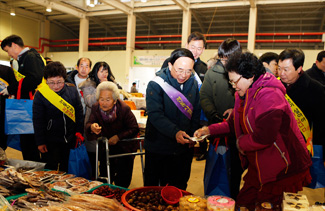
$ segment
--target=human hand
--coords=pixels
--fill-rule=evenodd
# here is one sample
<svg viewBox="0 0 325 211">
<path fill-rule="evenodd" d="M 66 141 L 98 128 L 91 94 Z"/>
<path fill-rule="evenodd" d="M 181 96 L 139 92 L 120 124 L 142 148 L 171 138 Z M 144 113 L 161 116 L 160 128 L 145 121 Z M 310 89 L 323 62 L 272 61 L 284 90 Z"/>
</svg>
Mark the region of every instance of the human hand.
<svg viewBox="0 0 325 211">
<path fill-rule="evenodd" d="M 194 142 L 189 140 L 190 136 L 188 134 L 187 135 L 185 131 L 179 131 L 177 132 L 175 138 L 176 136 L 177 143 L 183 144 L 183 145 L 191 142 Z"/>
<path fill-rule="evenodd" d="M 114 145 L 119 141 L 119 137 L 116 135 L 112 136 L 108 141 L 109 145 Z"/>
<path fill-rule="evenodd" d="M 9 95 L 7 88 L 3 89 L 0 93 L 2 95 Z"/>
<path fill-rule="evenodd" d="M 229 108 L 231 109 L 227 109 L 223 114 L 223 116 L 227 116 L 226 121 L 228 120 L 230 116 L 233 111 L 233 108 Z"/>
<path fill-rule="evenodd" d="M 39 145 L 38 148 L 38 149 L 41 153 L 45 153 L 48 152 L 47 147 L 44 143 L 43 145 Z"/>
<path fill-rule="evenodd" d="M 194 132 L 194 137 L 197 137 L 198 138 L 204 135 L 210 135 L 210 132 L 208 127 L 205 126 L 199 129 Z"/>
<path fill-rule="evenodd" d="M 101 133 L 101 129 L 102 127 L 97 124 L 99 123 L 93 123 L 91 126 L 91 131 L 96 134 L 99 135 L 97 134 Z"/>
</svg>

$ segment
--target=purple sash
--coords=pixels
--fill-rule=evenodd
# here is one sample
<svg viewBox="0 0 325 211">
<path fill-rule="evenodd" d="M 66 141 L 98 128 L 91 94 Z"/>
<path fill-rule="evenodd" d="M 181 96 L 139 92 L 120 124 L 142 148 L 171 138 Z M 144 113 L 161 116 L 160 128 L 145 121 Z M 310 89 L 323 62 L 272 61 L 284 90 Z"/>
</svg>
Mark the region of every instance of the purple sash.
<svg viewBox="0 0 325 211">
<path fill-rule="evenodd" d="M 182 93 L 177 90 L 169 84 L 164 81 L 161 77 L 156 76 L 152 81 L 153 81 L 160 85 L 161 87 L 172 101 L 183 114 L 189 119 L 191 119 L 193 111 L 193 107 L 192 105 Z"/>
</svg>

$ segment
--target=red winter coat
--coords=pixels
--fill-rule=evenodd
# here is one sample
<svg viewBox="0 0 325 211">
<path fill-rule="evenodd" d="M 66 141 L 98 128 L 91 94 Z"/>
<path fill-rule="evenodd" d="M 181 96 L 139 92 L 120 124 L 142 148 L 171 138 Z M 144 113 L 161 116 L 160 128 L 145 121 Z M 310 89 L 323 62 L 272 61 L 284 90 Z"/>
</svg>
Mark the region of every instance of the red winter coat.
<svg viewBox="0 0 325 211">
<path fill-rule="evenodd" d="M 210 125 L 209 128 L 211 135 L 216 135 L 235 132 L 240 149 L 244 151 L 245 155 L 241 155 L 243 167 L 247 167 L 247 163 L 250 169 L 256 170 L 260 185 L 292 176 L 298 173 L 306 171 L 312 165 L 306 146 L 304 139 L 300 132 L 292 112 L 290 106 L 285 98 L 285 88 L 279 80 L 269 73 L 266 73 L 259 77 L 246 92 L 244 103 L 243 119 L 247 135 L 241 130 L 238 109 L 240 106 L 240 99 L 237 93 L 235 95 L 235 107 L 232 114 L 227 122 Z"/>
</svg>

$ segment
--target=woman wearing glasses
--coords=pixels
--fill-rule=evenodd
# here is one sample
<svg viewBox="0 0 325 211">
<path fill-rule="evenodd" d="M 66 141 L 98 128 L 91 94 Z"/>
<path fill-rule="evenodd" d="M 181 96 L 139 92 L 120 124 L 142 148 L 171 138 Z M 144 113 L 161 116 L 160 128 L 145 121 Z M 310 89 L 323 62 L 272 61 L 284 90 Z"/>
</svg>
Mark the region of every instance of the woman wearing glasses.
<svg viewBox="0 0 325 211">
<path fill-rule="evenodd" d="M 68 164 L 70 148 L 74 148 L 76 139 L 76 132 L 83 133 L 83 108 L 76 87 L 71 84 L 65 84 L 65 80 L 67 75 L 65 67 L 59 62 L 50 62 L 45 68 L 44 73 L 44 77 L 48 86 L 48 92 L 37 91 L 34 98 L 33 107 L 33 121 L 35 136 L 35 140 L 39 150 L 42 154 L 42 159 L 46 164 L 45 169 L 68 171 Z M 56 106 L 57 105 L 51 96 L 49 97 L 49 92 L 59 98 L 56 102 L 66 102 L 74 107 L 75 115 L 75 122 Z M 65 108 L 68 108 L 67 104 L 65 103 Z"/>
<path fill-rule="evenodd" d="M 244 178 L 245 182 L 236 199 L 236 206 L 241 207 L 245 207 L 251 210 L 255 210 L 255 206 L 264 202 L 269 202 L 275 207 L 281 207 L 283 192 L 296 192 L 302 190 L 302 187 L 308 184 L 311 180 L 309 169 L 311 162 L 304 139 L 300 132 L 292 112 L 289 104 L 285 98 L 285 88 L 280 81 L 271 74 L 266 72 L 262 64 L 255 55 L 248 53 L 235 54 L 230 57 L 226 66 L 230 81 L 229 82 L 236 91 L 235 96 L 235 107 L 229 119 L 225 122 L 204 127 L 196 131 L 194 135 L 198 137 L 209 134 L 212 136 L 220 136 L 231 133 L 235 134 L 237 138 L 236 143 L 239 150 L 243 168 L 247 168 L 248 170 Z"/>
</svg>

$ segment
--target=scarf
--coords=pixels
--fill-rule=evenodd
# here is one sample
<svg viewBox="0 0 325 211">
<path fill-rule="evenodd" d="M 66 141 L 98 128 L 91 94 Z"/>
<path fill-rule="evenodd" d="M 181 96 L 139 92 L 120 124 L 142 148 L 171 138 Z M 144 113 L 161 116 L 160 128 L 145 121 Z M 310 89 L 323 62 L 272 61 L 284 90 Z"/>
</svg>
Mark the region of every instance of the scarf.
<svg viewBox="0 0 325 211">
<path fill-rule="evenodd" d="M 107 123 L 111 123 L 115 121 L 117 118 L 116 112 L 117 108 L 116 103 L 111 110 L 107 112 L 104 111 L 99 107 L 103 121 Z"/>
</svg>

